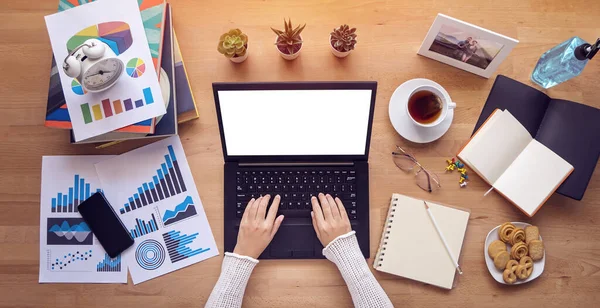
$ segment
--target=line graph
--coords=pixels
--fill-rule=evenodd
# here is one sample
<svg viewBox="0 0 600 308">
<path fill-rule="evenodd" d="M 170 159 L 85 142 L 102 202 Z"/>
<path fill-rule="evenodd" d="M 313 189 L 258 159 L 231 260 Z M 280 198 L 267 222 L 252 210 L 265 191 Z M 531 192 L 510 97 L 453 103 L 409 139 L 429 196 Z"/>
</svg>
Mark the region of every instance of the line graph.
<svg viewBox="0 0 600 308">
<path fill-rule="evenodd" d="M 47 245 L 89 245 L 93 244 L 93 238 L 91 235 L 91 231 L 88 226 L 82 218 L 47 218 Z"/>
<path fill-rule="evenodd" d="M 184 220 L 191 217 L 195 216 L 197 213 L 196 209 L 193 203 L 193 200 L 191 196 L 187 196 L 184 201 L 176 206 L 174 210 L 166 210 L 162 218 L 163 222 L 165 226 Z"/>
</svg>

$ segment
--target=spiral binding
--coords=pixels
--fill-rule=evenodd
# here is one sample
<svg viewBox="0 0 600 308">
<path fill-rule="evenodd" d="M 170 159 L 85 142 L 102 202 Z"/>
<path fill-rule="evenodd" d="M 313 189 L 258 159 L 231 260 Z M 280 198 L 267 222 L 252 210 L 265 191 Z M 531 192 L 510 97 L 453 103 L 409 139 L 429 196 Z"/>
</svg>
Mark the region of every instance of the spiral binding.
<svg viewBox="0 0 600 308">
<path fill-rule="evenodd" d="M 389 234 L 390 234 L 394 216 L 395 214 L 398 198 L 393 198 L 389 209 L 386 223 L 384 226 L 384 230 L 382 234 L 382 238 L 380 244 L 380 248 L 377 255 L 376 260 L 377 263 L 376 268 L 382 266 L 382 262 L 384 261 L 385 252 L 388 238 L 389 240 Z"/>
</svg>

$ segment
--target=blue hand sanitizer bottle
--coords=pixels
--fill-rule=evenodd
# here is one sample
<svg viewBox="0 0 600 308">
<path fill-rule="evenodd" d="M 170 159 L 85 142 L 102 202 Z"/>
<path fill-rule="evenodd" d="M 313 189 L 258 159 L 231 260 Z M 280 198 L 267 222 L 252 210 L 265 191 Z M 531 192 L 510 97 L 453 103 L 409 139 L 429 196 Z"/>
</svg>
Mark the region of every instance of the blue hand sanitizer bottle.
<svg viewBox="0 0 600 308">
<path fill-rule="evenodd" d="M 576 36 L 560 44 L 544 53 L 538 61 L 531 75 L 531 80 L 542 87 L 547 89 L 577 76 L 581 73 L 588 61 L 594 57 L 600 47 L 600 37 L 593 46 L 580 38 Z"/>
</svg>

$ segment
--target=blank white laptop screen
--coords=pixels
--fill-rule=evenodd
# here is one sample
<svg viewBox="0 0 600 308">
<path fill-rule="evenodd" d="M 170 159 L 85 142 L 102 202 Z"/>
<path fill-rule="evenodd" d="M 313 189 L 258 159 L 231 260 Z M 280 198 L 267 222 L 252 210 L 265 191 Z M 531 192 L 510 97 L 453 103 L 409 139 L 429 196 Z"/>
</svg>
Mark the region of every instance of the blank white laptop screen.
<svg viewBox="0 0 600 308">
<path fill-rule="evenodd" d="M 252 90 L 218 91 L 219 102 L 226 148 L 228 156 L 336 155 L 365 155 L 372 90 L 344 90 Z"/>
</svg>

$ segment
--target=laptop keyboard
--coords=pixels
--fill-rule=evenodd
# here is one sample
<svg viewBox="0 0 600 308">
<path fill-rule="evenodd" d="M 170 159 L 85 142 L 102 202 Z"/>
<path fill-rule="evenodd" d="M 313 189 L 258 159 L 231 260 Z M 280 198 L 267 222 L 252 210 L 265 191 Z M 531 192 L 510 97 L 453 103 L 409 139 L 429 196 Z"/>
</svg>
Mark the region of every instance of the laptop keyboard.
<svg viewBox="0 0 600 308">
<path fill-rule="evenodd" d="M 313 169 L 297 168 L 287 170 L 282 168 L 266 170 L 251 169 L 247 170 L 239 169 L 236 176 L 237 203 L 236 208 L 236 217 L 241 218 L 248 201 L 253 198 L 257 198 L 263 195 L 269 194 L 273 197 L 279 193 L 281 197 L 278 214 L 282 214 L 288 217 L 309 217 L 312 209 L 311 197 L 316 196 L 320 193 L 329 194 L 333 197 L 340 197 L 351 221 L 357 219 L 356 171 L 346 167 L 342 168 Z"/>
</svg>

